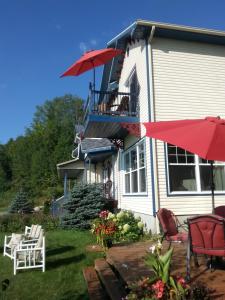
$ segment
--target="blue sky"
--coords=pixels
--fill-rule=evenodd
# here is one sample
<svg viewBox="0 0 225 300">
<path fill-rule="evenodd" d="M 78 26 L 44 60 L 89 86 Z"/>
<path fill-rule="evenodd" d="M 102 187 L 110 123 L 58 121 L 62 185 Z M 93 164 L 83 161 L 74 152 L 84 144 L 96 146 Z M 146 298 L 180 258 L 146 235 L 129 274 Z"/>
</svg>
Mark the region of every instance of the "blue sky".
<svg viewBox="0 0 225 300">
<path fill-rule="evenodd" d="M 66 77 L 60 80 L 59 75 L 76 60 L 80 57 L 84 50 L 105 48 L 107 42 L 137 19 L 143 19 L 201 27 L 225 30 L 225 4 L 224 0 L 211 1 L 207 0 L 144 0 L 140 1 L 128 0 L 117 0 L 111 1 L 93 0 L 0 0 L 0 102 L 1 106 L 0 113 L 0 143 L 6 143 L 9 138 L 14 138 L 24 133 L 25 128 L 30 126 L 37 105 L 43 104 L 45 100 L 69 93 L 75 94 L 86 99 L 88 92 L 88 84 L 92 77 L 92 72 L 88 72 L 76 77 Z M 98 75 L 99 80 L 101 68 L 99 68 Z"/>
</svg>

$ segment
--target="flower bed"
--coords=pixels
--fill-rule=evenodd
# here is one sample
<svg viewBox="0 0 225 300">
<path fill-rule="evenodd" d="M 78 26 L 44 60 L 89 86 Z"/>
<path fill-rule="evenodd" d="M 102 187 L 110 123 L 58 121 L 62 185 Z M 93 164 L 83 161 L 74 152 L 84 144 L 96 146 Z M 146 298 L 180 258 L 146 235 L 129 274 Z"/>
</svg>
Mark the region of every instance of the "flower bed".
<svg viewBox="0 0 225 300">
<path fill-rule="evenodd" d="M 96 235 L 97 241 L 103 248 L 108 248 L 111 244 L 116 242 L 131 241 L 135 241 L 139 240 L 142 235 L 143 237 L 144 229 L 144 225 L 140 218 L 136 218 L 132 212 L 128 211 L 121 211 L 116 214 L 111 213 L 107 211 L 100 212 L 99 217 L 93 221 L 91 232 Z"/>
</svg>

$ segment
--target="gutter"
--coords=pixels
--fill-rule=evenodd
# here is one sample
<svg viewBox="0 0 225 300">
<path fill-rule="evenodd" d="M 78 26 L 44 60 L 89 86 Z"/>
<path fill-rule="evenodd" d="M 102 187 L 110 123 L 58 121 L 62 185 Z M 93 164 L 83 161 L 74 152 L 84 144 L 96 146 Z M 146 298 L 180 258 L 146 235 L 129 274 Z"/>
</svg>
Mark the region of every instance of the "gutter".
<svg viewBox="0 0 225 300">
<path fill-rule="evenodd" d="M 151 44 L 154 37 L 154 35 L 156 27 L 153 24 L 149 38 L 145 40 L 146 48 L 146 58 L 147 78 L 148 100 L 148 121 L 150 122 L 155 120 L 154 107 L 154 92 L 153 71 L 153 65 L 152 48 Z M 159 206 L 158 191 L 157 169 L 156 154 L 156 147 L 155 142 L 156 141 L 151 138 L 150 139 L 150 163 L 152 194 L 152 206 L 153 216 L 155 217 Z"/>
<path fill-rule="evenodd" d="M 132 30 L 138 26 L 136 25 L 138 25 L 136 21 L 133 23 L 119 34 L 116 36 L 111 40 L 107 43 L 107 46 L 109 46 L 114 43 L 117 42 L 118 38 L 119 39 L 131 30 Z"/>
<path fill-rule="evenodd" d="M 174 30 L 186 32 L 196 33 L 215 36 L 220 36 L 225 37 L 225 31 L 214 30 L 212 29 L 200 28 L 188 26 L 180 25 L 165 23 L 151 21 L 141 20 L 137 20 L 136 23 L 138 25 L 146 26 L 151 27 L 155 26 L 155 27 L 163 29 Z"/>
</svg>

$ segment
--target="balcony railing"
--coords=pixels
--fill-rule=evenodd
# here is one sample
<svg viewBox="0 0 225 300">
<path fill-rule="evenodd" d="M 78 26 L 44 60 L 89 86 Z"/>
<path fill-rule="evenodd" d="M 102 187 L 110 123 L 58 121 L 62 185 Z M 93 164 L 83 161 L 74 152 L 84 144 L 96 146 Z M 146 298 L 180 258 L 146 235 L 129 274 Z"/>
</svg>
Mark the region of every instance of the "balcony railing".
<svg viewBox="0 0 225 300">
<path fill-rule="evenodd" d="M 84 109 L 85 111 L 84 122 L 85 122 L 89 114 L 101 115 L 120 116 L 138 117 L 139 113 L 139 103 L 137 95 L 135 94 L 121 92 L 109 91 L 102 91 L 90 90 L 90 92 Z"/>
</svg>

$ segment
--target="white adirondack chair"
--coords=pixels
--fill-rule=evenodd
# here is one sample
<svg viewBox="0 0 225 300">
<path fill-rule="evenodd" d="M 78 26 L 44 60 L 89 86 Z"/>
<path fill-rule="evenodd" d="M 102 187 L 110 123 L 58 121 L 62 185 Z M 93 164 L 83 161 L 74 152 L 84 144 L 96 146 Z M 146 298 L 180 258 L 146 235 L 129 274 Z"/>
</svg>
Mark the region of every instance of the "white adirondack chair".
<svg viewBox="0 0 225 300">
<path fill-rule="evenodd" d="M 26 241 L 25 243 L 22 241 L 15 247 L 13 255 L 14 263 L 14 275 L 16 275 L 17 270 L 24 269 L 41 268 L 44 273 L 45 271 L 45 238 L 43 229 L 42 228 L 38 239 L 37 242 L 32 242 L 30 243 Z"/>
<path fill-rule="evenodd" d="M 13 259 L 13 254 L 15 247 L 22 241 L 26 241 L 27 239 L 30 243 L 32 242 L 36 242 L 39 237 L 42 227 L 39 225 L 33 225 L 30 227 L 27 226 L 26 225 L 24 234 L 20 234 L 12 233 L 13 234 L 9 236 L 5 236 L 4 243 L 4 245 L 3 256 L 7 256 Z"/>
</svg>

